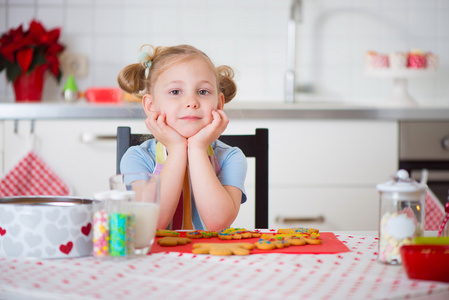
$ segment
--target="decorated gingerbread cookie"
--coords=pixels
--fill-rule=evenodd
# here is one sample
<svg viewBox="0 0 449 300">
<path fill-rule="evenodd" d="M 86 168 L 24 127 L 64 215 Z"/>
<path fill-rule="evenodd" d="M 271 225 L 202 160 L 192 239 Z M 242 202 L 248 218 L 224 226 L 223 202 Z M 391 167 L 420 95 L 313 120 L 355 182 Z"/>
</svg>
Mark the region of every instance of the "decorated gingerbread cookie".
<svg viewBox="0 0 449 300">
<path fill-rule="evenodd" d="M 279 234 L 306 234 L 319 233 L 319 229 L 300 227 L 296 227 L 298 228 L 294 228 L 278 229 L 277 232 Z"/>
<path fill-rule="evenodd" d="M 186 236 L 189 238 L 195 239 L 204 238 L 208 238 L 215 237 L 219 234 L 216 232 L 210 231 L 196 230 L 194 231 L 188 231 L 186 232 Z"/>
<path fill-rule="evenodd" d="M 270 250 L 279 249 L 290 246 L 290 244 L 288 240 L 281 238 L 274 238 L 270 239 L 259 239 L 259 241 L 255 243 L 255 246 L 260 250 Z"/>
<path fill-rule="evenodd" d="M 258 242 L 254 243 L 256 247 L 261 250 L 272 250 L 277 248 L 281 248 L 291 246 L 300 246 L 308 244 L 315 244 L 313 245 L 321 244 L 322 242 L 319 236 L 319 232 L 317 229 L 305 228 L 293 228 L 289 229 L 279 229 L 277 234 L 263 234 Z"/>
<path fill-rule="evenodd" d="M 227 240 L 236 239 L 243 239 L 260 237 L 262 235 L 260 232 L 256 231 L 249 231 L 244 228 L 228 228 L 218 232 L 218 235 L 219 239 Z"/>
<path fill-rule="evenodd" d="M 313 235 L 309 235 L 311 236 L 307 236 L 301 237 L 309 244 L 321 244 L 322 242 L 322 240 L 318 237 L 320 236 Z"/>
</svg>

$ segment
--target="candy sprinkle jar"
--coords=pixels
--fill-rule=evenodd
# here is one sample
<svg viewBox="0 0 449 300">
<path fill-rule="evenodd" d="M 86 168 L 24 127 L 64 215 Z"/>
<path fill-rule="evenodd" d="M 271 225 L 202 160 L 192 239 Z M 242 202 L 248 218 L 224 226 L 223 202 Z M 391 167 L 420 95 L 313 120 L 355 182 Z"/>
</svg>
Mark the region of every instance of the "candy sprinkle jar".
<svg viewBox="0 0 449 300">
<path fill-rule="evenodd" d="M 387 264 L 401 264 L 400 246 L 410 244 L 415 237 L 422 236 L 424 228 L 424 210 L 426 185 L 418 183 L 409 178 L 409 173 L 405 170 L 399 170 L 393 179 L 385 183 L 378 184 L 377 189 L 380 195 L 380 215 L 379 238 L 378 261 Z"/>
</svg>

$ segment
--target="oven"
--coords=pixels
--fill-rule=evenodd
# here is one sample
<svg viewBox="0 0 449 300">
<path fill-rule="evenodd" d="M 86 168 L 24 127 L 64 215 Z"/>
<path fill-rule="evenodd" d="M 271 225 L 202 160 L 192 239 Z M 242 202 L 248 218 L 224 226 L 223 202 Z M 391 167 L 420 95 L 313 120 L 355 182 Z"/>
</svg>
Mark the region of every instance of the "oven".
<svg viewBox="0 0 449 300">
<path fill-rule="evenodd" d="M 427 185 L 438 198 L 443 205 L 448 201 L 449 185 L 449 121 L 401 121 L 399 134 L 400 138 L 399 153 L 399 168 L 406 169 L 414 179 L 420 181 L 423 169 L 428 169 L 428 174 Z"/>
</svg>

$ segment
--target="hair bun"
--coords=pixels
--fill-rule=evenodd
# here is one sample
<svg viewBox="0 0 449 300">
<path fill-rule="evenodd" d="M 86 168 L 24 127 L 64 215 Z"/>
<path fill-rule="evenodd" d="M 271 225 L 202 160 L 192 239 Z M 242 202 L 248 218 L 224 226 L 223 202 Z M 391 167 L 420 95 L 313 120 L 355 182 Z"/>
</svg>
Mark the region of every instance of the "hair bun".
<svg viewBox="0 0 449 300">
<path fill-rule="evenodd" d="M 225 99 L 225 103 L 227 103 L 231 101 L 235 96 L 237 92 L 237 87 L 233 79 L 234 75 L 234 72 L 232 68 L 228 66 L 224 65 L 223 65 L 216 68 L 217 73 L 219 78 L 219 88 L 220 90 L 223 94 Z"/>
</svg>

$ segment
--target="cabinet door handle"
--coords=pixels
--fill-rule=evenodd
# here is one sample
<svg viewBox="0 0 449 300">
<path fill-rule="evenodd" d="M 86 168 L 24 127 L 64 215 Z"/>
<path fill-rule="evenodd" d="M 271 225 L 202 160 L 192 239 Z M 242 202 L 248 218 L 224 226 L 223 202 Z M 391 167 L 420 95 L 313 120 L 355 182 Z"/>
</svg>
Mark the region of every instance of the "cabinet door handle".
<svg viewBox="0 0 449 300">
<path fill-rule="evenodd" d="M 84 132 L 82 134 L 81 132 L 80 138 L 81 142 L 88 144 L 91 143 L 98 141 L 116 140 L 117 139 L 116 135 L 98 135 L 90 133 Z"/>
<path fill-rule="evenodd" d="M 324 216 L 310 217 L 285 217 L 279 216 L 277 217 L 276 217 L 275 221 L 279 223 L 312 223 L 310 222 L 319 223 L 324 223 L 325 219 L 325 217 Z"/>
<path fill-rule="evenodd" d="M 446 136 L 442 139 L 441 144 L 442 142 L 442 146 L 444 150 L 449 151 L 449 135 L 447 136 Z"/>
</svg>

